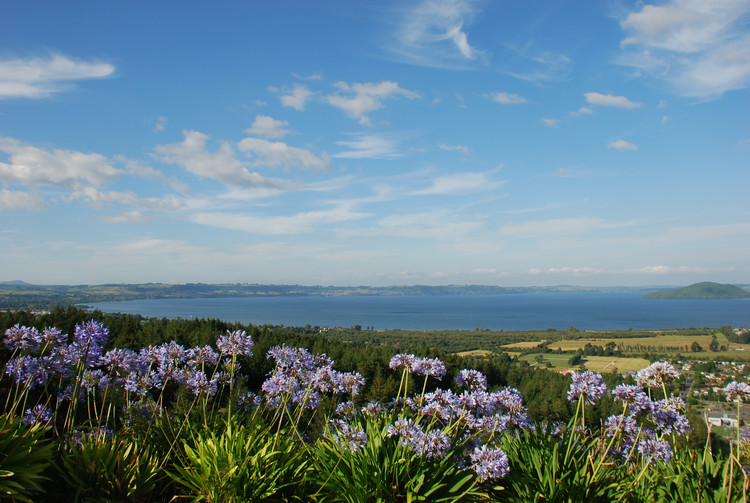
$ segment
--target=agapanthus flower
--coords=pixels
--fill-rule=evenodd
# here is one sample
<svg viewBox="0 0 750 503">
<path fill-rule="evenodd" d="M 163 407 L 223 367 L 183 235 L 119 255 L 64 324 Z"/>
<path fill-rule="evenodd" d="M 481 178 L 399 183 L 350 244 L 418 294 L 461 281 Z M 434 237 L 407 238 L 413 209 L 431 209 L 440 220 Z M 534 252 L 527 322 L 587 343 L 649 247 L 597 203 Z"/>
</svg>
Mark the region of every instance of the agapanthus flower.
<svg viewBox="0 0 750 503">
<path fill-rule="evenodd" d="M 471 468 L 475 471 L 480 481 L 484 481 L 490 479 L 497 479 L 505 477 L 508 473 L 510 469 L 507 454 L 498 448 L 493 449 L 489 448 L 484 444 L 475 448 L 473 452 L 469 455 L 472 462 Z"/>
<path fill-rule="evenodd" d="M 468 388 L 470 390 L 486 390 L 488 382 L 486 376 L 477 370 L 471 369 L 464 369 L 459 371 L 455 379 L 456 384 L 460 387 Z"/>
<path fill-rule="evenodd" d="M 750 387 L 747 383 L 743 382 L 731 381 L 723 390 L 726 395 L 727 401 L 736 401 L 745 402 L 750 401 Z"/>
<path fill-rule="evenodd" d="M 185 386 L 196 396 L 203 394 L 214 396 L 218 390 L 218 383 L 216 379 L 209 380 L 205 373 L 199 370 L 194 370 L 187 373 L 185 380 Z"/>
<path fill-rule="evenodd" d="M 367 442 L 367 436 L 364 430 L 358 427 L 353 427 L 344 421 L 337 419 L 333 419 L 330 424 L 330 428 L 332 432 L 332 439 L 346 450 L 353 452 L 357 452 L 363 449 Z"/>
<path fill-rule="evenodd" d="M 27 386 L 31 389 L 45 385 L 49 376 L 49 372 L 47 366 L 48 359 L 44 358 L 38 358 L 28 355 L 13 358 L 7 362 L 5 373 L 13 377 L 15 383 Z"/>
<path fill-rule="evenodd" d="M 71 356 L 77 356 L 78 360 L 85 359 L 86 366 L 90 367 L 94 367 L 98 364 L 103 352 L 103 346 L 107 343 L 109 336 L 109 330 L 100 322 L 93 320 L 81 324 L 77 324 L 75 328 L 74 341 L 71 345 Z"/>
<path fill-rule="evenodd" d="M 417 358 L 412 367 L 412 373 L 440 379 L 446 374 L 446 369 L 443 362 L 436 358 Z"/>
<path fill-rule="evenodd" d="M 50 421 L 52 417 L 51 411 L 45 406 L 41 404 L 37 404 L 34 408 L 27 409 L 22 420 L 22 423 L 31 425 L 36 424 L 41 424 L 46 426 Z"/>
<path fill-rule="evenodd" d="M 220 336 L 217 341 L 217 347 L 222 354 L 227 355 L 238 355 L 251 356 L 254 343 L 251 337 L 243 330 L 228 331 L 226 335 Z"/>
<path fill-rule="evenodd" d="M 572 376 L 572 382 L 568 394 L 568 401 L 577 401 L 579 397 L 583 397 L 584 401 L 589 404 L 593 404 L 605 394 L 607 390 L 606 386 L 601 375 L 588 371 L 579 374 L 575 372 Z"/>
<path fill-rule="evenodd" d="M 364 406 L 363 406 L 361 410 L 362 414 L 372 419 L 373 419 L 386 411 L 385 406 L 381 403 L 377 401 L 371 401 Z"/>
<path fill-rule="evenodd" d="M 417 359 L 416 355 L 410 354 L 401 353 L 392 357 L 389 364 L 389 368 L 394 370 L 400 368 L 406 369 L 406 372 L 411 373 L 414 365 Z"/>
<path fill-rule="evenodd" d="M 186 365 L 194 367 L 202 367 L 205 365 L 216 365 L 219 359 L 219 355 L 211 346 L 205 345 L 207 346 L 191 348 L 187 350 Z"/>
<path fill-rule="evenodd" d="M 684 414 L 687 408 L 686 404 L 681 398 L 673 396 L 669 398 L 651 402 L 651 416 L 657 431 L 669 435 L 673 434 L 678 435 L 682 435 L 688 433 L 690 429 L 689 421 Z"/>
<path fill-rule="evenodd" d="M 399 436 L 399 445 L 407 446 L 416 451 L 421 445 L 422 439 L 424 433 L 419 426 L 415 424 L 411 418 L 406 419 L 399 419 L 392 424 L 389 424 L 387 428 L 387 437 Z"/>
<path fill-rule="evenodd" d="M 338 395 L 349 394 L 353 397 L 359 394 L 360 387 L 365 384 L 365 380 L 363 376 L 357 372 L 339 372 L 331 369 L 327 376 L 330 378 L 331 390 L 333 393 Z"/>
<path fill-rule="evenodd" d="M 651 401 L 648 396 L 640 387 L 635 385 L 621 384 L 614 388 L 612 392 L 615 398 L 615 401 L 620 401 L 629 408 L 630 411 L 634 413 L 642 412 L 650 410 L 651 406 Z"/>
<path fill-rule="evenodd" d="M 339 403 L 334 411 L 334 415 L 341 417 L 351 416 L 355 415 L 356 409 L 354 403 L 351 401 L 344 401 L 346 402 Z"/>
<path fill-rule="evenodd" d="M 422 401 L 421 415 L 439 417 L 446 421 L 461 412 L 461 403 L 458 395 L 451 391 L 438 388 L 434 391 L 425 394 Z"/>
<path fill-rule="evenodd" d="M 645 438 L 647 439 L 640 440 L 637 447 L 639 454 L 649 463 L 655 465 L 657 461 L 661 461 L 668 465 L 673 455 L 673 452 L 670 445 L 665 441 L 654 438 Z"/>
<path fill-rule="evenodd" d="M 252 392 L 247 392 L 240 395 L 237 402 L 239 407 L 246 411 L 246 412 L 260 407 L 262 401 L 261 397 L 256 394 Z"/>
<path fill-rule="evenodd" d="M 112 372 L 116 375 L 120 375 L 132 371 L 139 360 L 139 355 L 135 352 L 129 349 L 123 348 L 115 348 L 108 351 L 100 358 L 99 364 L 105 367 L 107 371 Z"/>
<path fill-rule="evenodd" d="M 32 353 L 38 351 L 42 341 L 42 334 L 34 327 L 21 326 L 17 324 L 5 330 L 5 335 L 3 342 L 8 349 L 13 350 L 19 349 L 22 350 L 26 350 Z"/>
<path fill-rule="evenodd" d="M 444 458 L 450 448 L 450 438 L 441 431 L 442 430 L 434 429 L 423 435 L 420 439 L 421 441 L 418 449 L 415 449 L 418 454 L 429 459 L 432 458 Z"/>
<path fill-rule="evenodd" d="M 639 386 L 646 387 L 658 387 L 677 379 L 680 375 L 673 365 L 667 362 L 661 361 L 653 363 L 647 367 L 637 372 L 636 377 L 636 381 Z"/>
</svg>

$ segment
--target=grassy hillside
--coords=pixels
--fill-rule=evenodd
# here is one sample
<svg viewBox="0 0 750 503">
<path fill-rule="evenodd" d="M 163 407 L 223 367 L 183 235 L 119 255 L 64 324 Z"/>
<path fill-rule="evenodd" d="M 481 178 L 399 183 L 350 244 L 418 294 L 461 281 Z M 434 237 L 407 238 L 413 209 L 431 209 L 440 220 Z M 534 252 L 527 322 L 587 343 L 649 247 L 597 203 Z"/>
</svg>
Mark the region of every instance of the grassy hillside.
<svg viewBox="0 0 750 503">
<path fill-rule="evenodd" d="M 722 284 L 711 282 L 701 282 L 677 289 L 653 292 L 643 296 L 646 298 L 663 298 L 686 299 L 708 299 L 739 298 L 750 297 L 750 292 L 731 284 Z"/>
</svg>

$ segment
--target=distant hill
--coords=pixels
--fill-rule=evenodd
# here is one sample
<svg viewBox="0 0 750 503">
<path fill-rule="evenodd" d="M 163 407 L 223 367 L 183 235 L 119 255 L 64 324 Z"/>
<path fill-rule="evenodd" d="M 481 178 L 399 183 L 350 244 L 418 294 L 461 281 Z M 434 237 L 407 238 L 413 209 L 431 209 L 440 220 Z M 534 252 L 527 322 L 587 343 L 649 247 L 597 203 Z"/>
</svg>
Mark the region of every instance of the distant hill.
<svg viewBox="0 0 750 503">
<path fill-rule="evenodd" d="M 722 284 L 711 282 L 700 282 L 678 289 L 659 291 L 649 293 L 643 296 L 645 298 L 661 298 L 684 299 L 717 299 L 740 298 L 750 297 L 750 292 L 731 284 Z"/>
</svg>

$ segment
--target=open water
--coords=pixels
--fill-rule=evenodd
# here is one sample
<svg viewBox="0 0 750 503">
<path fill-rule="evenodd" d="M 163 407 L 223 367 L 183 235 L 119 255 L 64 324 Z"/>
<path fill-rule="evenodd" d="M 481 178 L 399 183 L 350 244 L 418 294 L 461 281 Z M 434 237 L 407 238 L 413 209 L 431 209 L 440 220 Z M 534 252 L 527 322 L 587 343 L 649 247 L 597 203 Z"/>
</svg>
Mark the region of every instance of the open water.
<svg viewBox="0 0 750 503">
<path fill-rule="evenodd" d="M 117 302 L 104 302 L 88 304 L 105 312 L 118 312 L 161 318 L 215 318 L 230 322 L 258 325 L 352 327 L 359 324 L 362 328 L 425 330 L 481 329 L 526 330 L 565 329 L 572 327 L 582 330 L 656 329 L 729 326 L 736 327 L 750 327 L 750 298 L 736 299 L 643 299 L 640 293 L 598 293 L 402 296 L 267 297 L 172 299 L 152 299 Z"/>
</svg>

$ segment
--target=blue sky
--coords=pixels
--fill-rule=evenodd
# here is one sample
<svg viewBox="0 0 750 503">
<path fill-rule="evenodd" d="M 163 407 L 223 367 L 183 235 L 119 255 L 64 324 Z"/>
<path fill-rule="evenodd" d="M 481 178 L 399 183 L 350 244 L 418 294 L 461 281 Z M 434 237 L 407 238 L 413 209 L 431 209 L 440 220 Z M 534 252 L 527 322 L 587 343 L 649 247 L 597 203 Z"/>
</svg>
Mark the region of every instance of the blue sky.
<svg viewBox="0 0 750 503">
<path fill-rule="evenodd" d="M 452 284 L 541 285 L 681 285 L 703 280 L 750 284 L 750 0 L 601 1 L 433 1 L 123 2 L 10 1 L 0 8 L 0 279 L 46 284 L 233 282 L 344 285 Z"/>
</svg>

